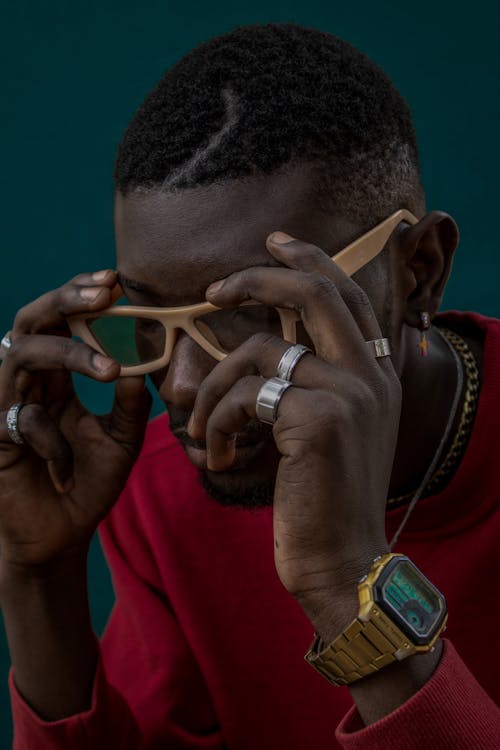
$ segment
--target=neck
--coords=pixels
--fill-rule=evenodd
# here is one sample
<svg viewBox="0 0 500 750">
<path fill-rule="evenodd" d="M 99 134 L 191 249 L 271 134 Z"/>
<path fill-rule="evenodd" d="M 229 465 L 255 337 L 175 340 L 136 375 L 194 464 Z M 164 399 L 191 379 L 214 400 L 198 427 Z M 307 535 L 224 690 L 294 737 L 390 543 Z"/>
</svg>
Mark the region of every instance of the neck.
<svg viewBox="0 0 500 750">
<path fill-rule="evenodd" d="M 457 384 L 457 370 L 454 358 L 448 347 L 439 334 L 431 328 L 427 335 L 429 342 L 428 356 L 424 357 L 419 354 L 417 332 L 410 331 L 413 356 L 407 358 L 408 362 L 401 379 L 403 394 L 400 427 L 389 491 L 389 498 L 414 490 L 421 482 L 437 450 L 448 422 Z M 460 406 L 447 444 L 442 452 L 444 456 L 455 434 L 460 412 Z"/>
</svg>

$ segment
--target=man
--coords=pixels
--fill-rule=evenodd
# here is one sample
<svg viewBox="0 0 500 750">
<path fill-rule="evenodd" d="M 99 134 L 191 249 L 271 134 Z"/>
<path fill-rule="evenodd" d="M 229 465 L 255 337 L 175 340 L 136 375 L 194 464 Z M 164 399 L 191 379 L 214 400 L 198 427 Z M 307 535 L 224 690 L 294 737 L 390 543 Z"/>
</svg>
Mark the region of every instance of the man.
<svg viewBox="0 0 500 750">
<path fill-rule="evenodd" d="M 497 427 L 500 408 L 494 373 L 500 362 L 500 324 L 469 313 L 435 317 L 459 236 L 447 213 L 426 212 L 412 124 L 406 104 L 382 72 L 351 46 L 327 34 L 288 25 L 241 28 L 194 51 L 168 72 L 136 114 L 120 146 L 116 168 L 117 271 L 86 273 L 23 308 L 3 341 L 0 374 L 1 506 L 1 599 L 13 666 L 12 686 L 16 750 L 74 748 L 416 748 L 431 740 L 436 748 L 494 748 L 499 738 L 500 720 L 494 702 L 495 605 L 488 578 L 497 555 Z M 102 538 L 113 572 L 118 600 L 100 648 L 91 630 L 86 593 L 86 552 L 101 519 Z M 81 406 L 72 389 L 71 371 L 117 384 L 112 414 L 96 418 Z M 143 382 L 149 371 L 169 413 L 150 424 L 141 455 L 123 489 L 143 442 L 150 400 Z M 108 311 L 122 291 L 134 309 Z M 306 657 L 321 675 L 302 659 L 315 631 L 319 635 Z M 445 596 L 449 608 L 448 640 L 440 638 L 446 623 Z"/>
</svg>

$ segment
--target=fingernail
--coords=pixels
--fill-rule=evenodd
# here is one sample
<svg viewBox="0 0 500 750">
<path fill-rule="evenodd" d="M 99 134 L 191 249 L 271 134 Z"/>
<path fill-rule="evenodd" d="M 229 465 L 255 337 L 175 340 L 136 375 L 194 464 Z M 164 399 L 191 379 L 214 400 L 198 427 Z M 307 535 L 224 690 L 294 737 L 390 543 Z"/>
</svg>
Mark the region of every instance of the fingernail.
<svg viewBox="0 0 500 750">
<path fill-rule="evenodd" d="M 95 353 L 93 357 L 93 364 L 96 369 L 102 372 L 107 370 L 114 364 L 113 360 L 99 353 Z"/>
<path fill-rule="evenodd" d="M 221 289 L 225 282 L 225 280 L 221 280 L 211 284 L 206 290 L 206 294 L 211 294 L 215 293 Z"/>
<path fill-rule="evenodd" d="M 187 428 L 186 428 L 189 435 L 191 436 L 191 432 L 193 427 L 194 421 L 194 413 L 191 413 L 190 417 L 187 424 Z"/>
<path fill-rule="evenodd" d="M 279 244 L 286 244 L 294 241 L 295 238 L 281 231 L 277 231 L 272 234 L 269 239 L 274 243 Z"/>
<path fill-rule="evenodd" d="M 92 275 L 93 280 L 98 281 L 102 281 L 110 271 L 107 269 L 105 270 L 103 270 L 96 272 L 95 271 Z"/>
<path fill-rule="evenodd" d="M 80 295 L 83 299 L 87 301 L 91 301 L 95 300 L 102 290 L 101 288 L 84 288 L 80 290 Z"/>
</svg>

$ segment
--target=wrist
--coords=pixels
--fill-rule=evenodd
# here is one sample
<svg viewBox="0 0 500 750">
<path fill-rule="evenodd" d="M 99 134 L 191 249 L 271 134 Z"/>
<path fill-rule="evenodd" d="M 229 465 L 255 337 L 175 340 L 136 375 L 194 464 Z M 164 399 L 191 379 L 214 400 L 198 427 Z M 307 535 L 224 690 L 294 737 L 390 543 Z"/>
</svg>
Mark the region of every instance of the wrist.
<svg viewBox="0 0 500 750">
<path fill-rule="evenodd" d="M 72 589 L 79 581 L 86 580 L 87 570 L 87 563 L 89 544 L 79 548 L 66 551 L 58 557 L 40 564 L 26 564 L 0 559 L 0 601 L 14 593 L 17 597 L 29 592 L 57 589 L 69 585 Z"/>
<path fill-rule="evenodd" d="M 23 698 L 39 716 L 46 720 L 54 721 L 89 709 L 91 686 L 97 660 L 98 649 L 92 628 L 88 602 L 86 554 L 82 550 L 42 565 L 21 565 L 4 561 L 0 562 L 0 600 L 16 686 Z"/>
<path fill-rule="evenodd" d="M 328 574 L 318 578 L 315 585 L 295 596 L 313 626 L 316 633 L 326 645 L 330 643 L 356 618 L 359 612 L 360 603 L 358 589 L 359 581 L 368 573 L 375 558 L 389 551 L 386 541 L 374 545 L 355 555 L 350 556 L 349 561 L 339 564 L 335 568 L 334 582 L 330 580 Z"/>
<path fill-rule="evenodd" d="M 439 660 L 442 647 L 439 637 L 446 625 L 447 611 L 444 596 L 404 554 L 387 553 L 374 560 L 369 571 L 359 583 L 359 611 L 349 624 L 325 643 L 316 638 L 305 658 L 316 669 L 334 685 L 348 685 L 365 724 L 373 723 L 398 707 L 422 687 L 432 674 Z"/>
</svg>

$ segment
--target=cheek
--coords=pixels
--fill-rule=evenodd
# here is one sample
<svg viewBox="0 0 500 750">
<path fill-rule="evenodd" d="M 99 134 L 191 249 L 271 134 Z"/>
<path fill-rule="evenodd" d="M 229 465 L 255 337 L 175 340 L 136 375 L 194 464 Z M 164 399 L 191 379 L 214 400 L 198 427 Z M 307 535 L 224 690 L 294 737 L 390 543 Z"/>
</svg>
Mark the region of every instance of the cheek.
<svg viewBox="0 0 500 750">
<path fill-rule="evenodd" d="M 365 267 L 352 276 L 353 279 L 367 294 L 383 335 L 392 337 L 394 333 L 394 313 L 395 311 L 393 290 L 391 280 L 391 275 L 389 265 L 389 256 L 384 251 L 380 256 Z"/>
<path fill-rule="evenodd" d="M 197 393 L 201 384 L 217 363 L 214 359 L 186 334 L 181 333 L 177 339 L 169 366 L 152 374 L 151 378 L 159 393 L 160 397 L 165 403 L 183 411 L 190 412 L 193 408 Z"/>
<path fill-rule="evenodd" d="M 167 376 L 168 370 L 168 366 L 161 369 L 150 374 L 150 378 L 156 390 L 160 392 L 161 387 Z"/>
</svg>

